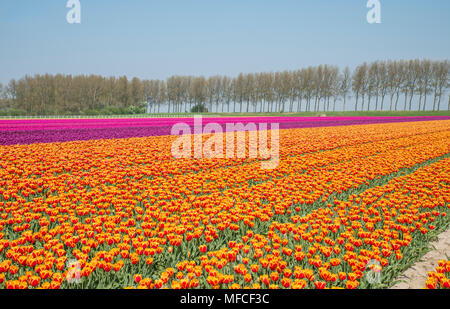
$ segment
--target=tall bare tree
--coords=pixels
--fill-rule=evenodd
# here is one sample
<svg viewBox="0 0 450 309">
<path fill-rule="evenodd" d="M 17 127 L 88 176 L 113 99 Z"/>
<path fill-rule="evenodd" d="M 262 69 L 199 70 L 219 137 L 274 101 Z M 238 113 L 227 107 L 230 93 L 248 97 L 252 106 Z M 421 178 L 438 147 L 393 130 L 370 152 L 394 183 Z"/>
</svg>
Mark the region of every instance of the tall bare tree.
<svg viewBox="0 0 450 309">
<path fill-rule="evenodd" d="M 346 104 L 346 100 L 351 90 L 352 84 L 352 79 L 351 72 L 349 68 L 350 67 L 346 67 L 342 73 L 342 77 L 340 81 L 340 88 L 339 86 L 340 92 L 341 97 L 342 95 L 343 101 L 343 110 L 345 111 Z"/>
<path fill-rule="evenodd" d="M 366 76 L 367 74 L 367 64 L 365 63 L 363 64 L 358 66 L 355 70 L 353 74 L 352 89 L 355 94 L 356 99 L 355 104 L 355 111 L 359 110 L 358 109 L 358 99 L 361 95 L 363 101 L 362 106 L 362 110 L 364 106 L 364 94 L 366 90 L 367 80 Z"/>
</svg>

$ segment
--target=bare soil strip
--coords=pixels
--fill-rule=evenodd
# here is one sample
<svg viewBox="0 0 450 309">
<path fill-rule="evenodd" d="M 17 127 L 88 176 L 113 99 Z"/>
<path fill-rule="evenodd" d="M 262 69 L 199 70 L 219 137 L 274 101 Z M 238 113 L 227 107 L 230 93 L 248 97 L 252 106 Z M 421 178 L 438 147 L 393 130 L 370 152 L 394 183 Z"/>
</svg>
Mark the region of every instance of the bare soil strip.
<svg viewBox="0 0 450 309">
<path fill-rule="evenodd" d="M 435 271 L 439 260 L 444 259 L 448 259 L 450 256 L 450 229 L 448 229 L 439 235 L 437 240 L 430 243 L 430 248 L 434 249 L 427 253 L 417 262 L 396 279 L 404 281 L 405 282 L 400 282 L 391 287 L 391 289 L 421 289 L 425 288 L 425 282 L 428 276 L 428 271 Z"/>
</svg>

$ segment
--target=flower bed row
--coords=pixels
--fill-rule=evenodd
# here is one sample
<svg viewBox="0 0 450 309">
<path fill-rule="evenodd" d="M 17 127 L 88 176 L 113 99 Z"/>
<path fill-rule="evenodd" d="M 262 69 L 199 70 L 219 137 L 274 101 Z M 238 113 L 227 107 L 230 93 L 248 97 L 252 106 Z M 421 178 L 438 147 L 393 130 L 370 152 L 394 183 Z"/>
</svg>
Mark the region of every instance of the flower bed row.
<svg viewBox="0 0 450 309">
<path fill-rule="evenodd" d="M 169 118 L 165 119 L 149 118 L 141 119 L 76 119 L 10 120 L 0 120 L 0 145 L 63 142 L 81 140 L 124 138 L 166 135 L 170 135 L 172 127 L 175 123 L 187 123 L 193 131 L 193 118 Z M 279 129 L 340 126 L 369 124 L 378 123 L 388 123 L 422 121 L 444 120 L 450 118 L 445 116 L 423 116 L 419 117 L 228 117 L 217 118 L 207 117 L 202 119 L 203 127 L 208 123 L 219 123 L 225 132 L 227 123 L 269 123 L 279 123 Z"/>
</svg>

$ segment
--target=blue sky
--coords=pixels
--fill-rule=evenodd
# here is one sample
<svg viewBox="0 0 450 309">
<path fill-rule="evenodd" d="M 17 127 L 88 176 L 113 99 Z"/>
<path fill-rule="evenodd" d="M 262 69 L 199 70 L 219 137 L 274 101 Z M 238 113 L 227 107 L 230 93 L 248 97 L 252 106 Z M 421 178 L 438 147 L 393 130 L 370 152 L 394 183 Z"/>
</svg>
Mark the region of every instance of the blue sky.
<svg viewBox="0 0 450 309">
<path fill-rule="evenodd" d="M 366 22 L 367 0 L 319 0 L 297 1 L 279 0 L 275 1 L 253 0 L 81 0 L 81 24 L 70 24 L 66 22 L 67 0 L 0 0 L 0 82 L 6 84 L 10 79 L 36 73 L 93 74 L 164 79 L 171 75 L 206 75 L 223 74 L 234 76 L 241 72 L 277 71 L 327 63 L 343 67 L 347 65 L 352 67 L 364 61 L 419 58 L 448 59 L 450 54 L 450 0 L 380 0 L 382 24 L 370 24 Z"/>
</svg>

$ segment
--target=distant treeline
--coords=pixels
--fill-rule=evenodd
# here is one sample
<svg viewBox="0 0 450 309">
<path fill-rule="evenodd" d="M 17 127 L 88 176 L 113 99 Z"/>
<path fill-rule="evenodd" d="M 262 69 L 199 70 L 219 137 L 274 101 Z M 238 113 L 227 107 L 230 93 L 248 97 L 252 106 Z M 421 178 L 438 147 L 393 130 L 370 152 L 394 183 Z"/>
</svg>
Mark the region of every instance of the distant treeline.
<svg viewBox="0 0 450 309">
<path fill-rule="evenodd" d="M 413 98 L 415 98 L 415 110 L 450 110 L 450 97 L 446 96 L 449 85 L 449 61 L 416 60 L 378 61 L 359 65 L 352 71 L 347 67 L 341 71 L 338 67 L 330 65 L 322 65 L 290 71 L 240 74 L 236 77 L 214 76 L 208 78 L 195 76 L 173 76 L 165 80 L 141 80 L 137 78 L 117 77 L 105 77 L 94 75 L 44 75 L 26 76 L 18 80 L 11 80 L 7 86 L 0 85 L 0 115 L 46 115 L 133 114 L 149 112 L 158 113 L 164 111 L 169 113 L 198 112 L 267 112 L 336 111 L 336 102 L 340 102 L 341 110 L 370 111 L 388 110 L 393 111 L 404 110 L 413 111 Z M 348 100 L 352 96 L 351 106 Z"/>
</svg>

